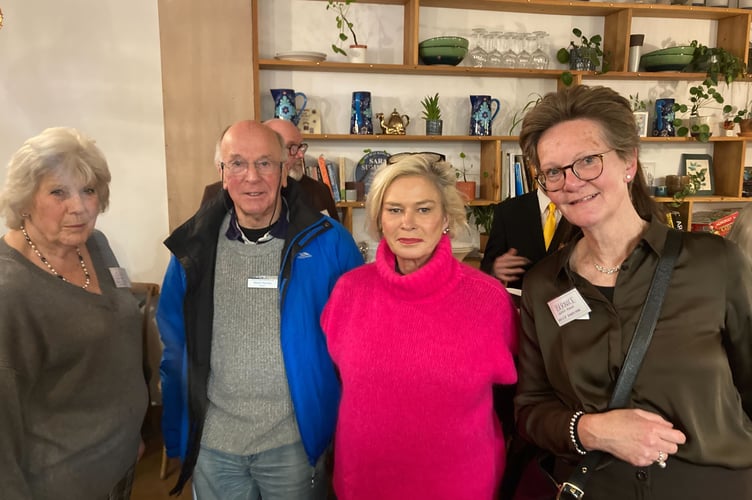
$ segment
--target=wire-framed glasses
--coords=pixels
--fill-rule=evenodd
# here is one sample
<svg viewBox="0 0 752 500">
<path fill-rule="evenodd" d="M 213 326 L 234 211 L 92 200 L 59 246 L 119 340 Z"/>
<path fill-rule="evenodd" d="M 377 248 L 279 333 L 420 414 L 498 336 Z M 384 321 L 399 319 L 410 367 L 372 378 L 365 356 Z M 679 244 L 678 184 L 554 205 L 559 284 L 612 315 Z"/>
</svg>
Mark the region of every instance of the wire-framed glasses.
<svg viewBox="0 0 752 500">
<path fill-rule="evenodd" d="M 605 152 L 586 156 L 575 161 L 571 164 L 565 166 L 549 169 L 539 172 L 536 178 L 540 186 L 548 192 L 554 192 L 560 190 L 564 187 L 567 169 L 571 169 L 572 173 L 579 179 L 585 181 L 595 180 L 603 173 L 603 156 L 612 150 Z"/>
<path fill-rule="evenodd" d="M 299 144 L 291 144 L 288 148 L 289 154 L 290 156 L 294 156 L 298 154 L 299 152 L 304 155 L 308 148 L 308 144 L 306 143 L 301 143 Z"/>
<path fill-rule="evenodd" d="M 249 169 L 250 163 L 243 159 L 235 159 L 226 163 L 224 162 L 220 162 L 220 166 L 226 175 L 234 177 L 245 175 Z M 260 159 L 252 163 L 259 174 L 267 174 L 278 168 L 281 169 L 284 163 L 270 160 L 268 159 Z"/>
<path fill-rule="evenodd" d="M 390 165 L 395 163 L 401 160 L 411 156 L 420 155 L 425 156 L 432 163 L 441 162 L 446 161 L 446 157 L 444 154 L 433 152 L 403 152 L 401 153 L 397 153 L 389 156 L 387 160 L 387 164 Z"/>
</svg>

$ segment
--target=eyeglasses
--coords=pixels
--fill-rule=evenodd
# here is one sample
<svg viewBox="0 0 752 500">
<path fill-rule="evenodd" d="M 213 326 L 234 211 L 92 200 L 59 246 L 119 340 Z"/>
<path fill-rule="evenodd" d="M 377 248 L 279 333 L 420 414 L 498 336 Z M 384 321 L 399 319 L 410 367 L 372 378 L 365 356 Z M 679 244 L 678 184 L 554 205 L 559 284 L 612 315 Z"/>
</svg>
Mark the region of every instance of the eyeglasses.
<svg viewBox="0 0 752 500">
<path fill-rule="evenodd" d="M 299 144 L 291 144 L 288 148 L 289 154 L 290 156 L 294 156 L 298 154 L 299 152 L 304 155 L 308 148 L 308 144 L 306 143 L 301 143 Z"/>
<path fill-rule="evenodd" d="M 225 172 L 229 176 L 236 177 L 241 176 L 246 174 L 250 165 L 246 160 L 240 159 L 235 159 L 227 163 L 223 162 L 219 162 L 223 172 Z M 273 171 L 277 168 L 281 169 L 284 163 L 282 162 L 277 162 L 266 159 L 261 159 L 252 163 L 259 174 L 267 174 Z"/>
<path fill-rule="evenodd" d="M 387 158 L 387 164 L 390 165 L 408 157 L 418 155 L 424 155 L 427 159 L 433 163 L 446 161 L 446 156 L 442 154 L 433 152 L 404 152 L 391 155 Z"/>
<path fill-rule="evenodd" d="M 537 181 L 543 189 L 549 192 L 554 192 L 560 190 L 564 187 L 567 169 L 571 169 L 573 174 L 579 179 L 585 181 L 595 180 L 603 173 L 603 156 L 613 150 L 609 150 L 604 153 L 589 155 L 579 159 L 569 165 L 548 169 L 539 173 L 536 177 Z"/>
</svg>

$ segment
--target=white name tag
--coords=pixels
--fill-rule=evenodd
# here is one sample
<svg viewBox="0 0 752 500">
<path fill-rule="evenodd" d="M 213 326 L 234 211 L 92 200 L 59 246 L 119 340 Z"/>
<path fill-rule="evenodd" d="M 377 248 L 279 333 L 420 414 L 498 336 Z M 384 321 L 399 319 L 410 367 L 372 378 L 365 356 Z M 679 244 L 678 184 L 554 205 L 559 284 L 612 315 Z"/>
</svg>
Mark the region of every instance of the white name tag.
<svg viewBox="0 0 752 500">
<path fill-rule="evenodd" d="M 247 286 L 249 288 L 261 288 L 276 289 L 278 284 L 278 278 L 275 276 L 253 276 L 248 279 Z"/>
<path fill-rule="evenodd" d="M 125 269 L 121 267 L 110 267 L 109 271 L 117 288 L 131 288 L 131 282 L 129 278 Z"/>
<path fill-rule="evenodd" d="M 560 327 L 565 325 L 572 321 L 579 319 L 589 319 L 589 313 L 591 310 L 576 288 L 574 288 L 569 291 L 547 302 L 547 304 L 552 313 L 555 320 Z"/>
</svg>

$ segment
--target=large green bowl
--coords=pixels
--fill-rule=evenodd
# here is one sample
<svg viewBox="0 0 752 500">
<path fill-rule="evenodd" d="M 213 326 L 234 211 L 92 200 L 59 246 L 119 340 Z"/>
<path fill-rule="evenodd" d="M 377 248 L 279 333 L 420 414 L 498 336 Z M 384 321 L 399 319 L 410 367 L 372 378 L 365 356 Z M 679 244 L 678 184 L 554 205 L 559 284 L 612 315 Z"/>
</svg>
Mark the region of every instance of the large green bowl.
<svg viewBox="0 0 752 500">
<path fill-rule="evenodd" d="M 419 43 L 419 48 L 434 47 L 462 47 L 466 49 L 469 47 L 469 42 L 466 38 L 455 36 L 441 36 L 427 39 Z"/>
<path fill-rule="evenodd" d="M 463 47 L 457 47 L 442 46 L 438 47 L 419 47 L 419 55 L 424 64 L 429 65 L 450 65 L 455 66 L 463 60 L 467 53 L 467 48 Z"/>
<path fill-rule="evenodd" d="M 653 51 L 645 54 L 642 56 L 670 55 L 693 55 L 696 47 L 688 46 L 673 46 L 675 47 L 670 47 Z"/>
<path fill-rule="evenodd" d="M 655 55 L 647 54 L 642 56 L 641 60 L 641 64 L 644 69 L 649 72 L 664 71 L 681 71 L 691 62 L 693 57 L 691 54 L 687 55 L 679 54 L 659 54 Z"/>
</svg>

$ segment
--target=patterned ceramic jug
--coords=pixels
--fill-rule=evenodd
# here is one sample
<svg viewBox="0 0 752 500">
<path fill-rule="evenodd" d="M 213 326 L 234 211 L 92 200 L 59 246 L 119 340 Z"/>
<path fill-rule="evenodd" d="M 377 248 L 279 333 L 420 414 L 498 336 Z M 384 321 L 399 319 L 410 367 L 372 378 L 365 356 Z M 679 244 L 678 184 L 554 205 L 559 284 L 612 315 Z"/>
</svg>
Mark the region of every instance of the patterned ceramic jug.
<svg viewBox="0 0 752 500">
<path fill-rule="evenodd" d="M 270 89 L 274 102 L 274 117 L 291 121 L 297 125 L 301 115 L 307 104 L 307 98 L 305 94 L 301 92 L 296 92 L 291 89 Z M 302 97 L 303 103 L 299 110 L 296 110 L 296 97 Z"/>
<path fill-rule="evenodd" d="M 500 101 L 487 95 L 470 95 L 471 104 L 470 127 L 469 134 L 476 136 L 488 136 L 492 135 L 492 121 L 498 113 L 500 108 Z M 496 105 L 495 111 L 492 110 L 494 102 Z"/>
</svg>

